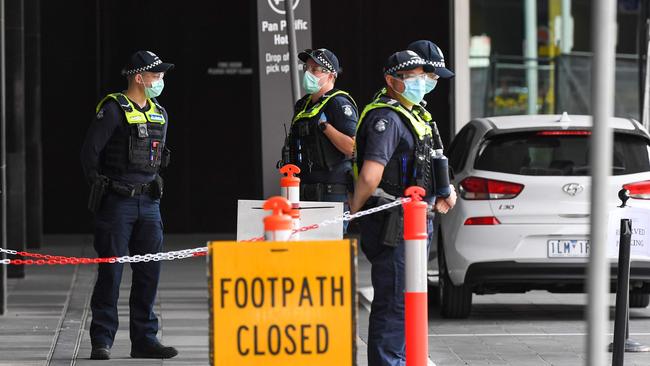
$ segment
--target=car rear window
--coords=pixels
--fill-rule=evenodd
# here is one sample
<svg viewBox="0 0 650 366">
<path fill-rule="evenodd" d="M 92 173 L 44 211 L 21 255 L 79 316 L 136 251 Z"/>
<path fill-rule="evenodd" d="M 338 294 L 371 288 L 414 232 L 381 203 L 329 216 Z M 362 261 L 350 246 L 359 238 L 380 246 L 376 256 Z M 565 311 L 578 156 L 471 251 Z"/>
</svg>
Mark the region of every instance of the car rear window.
<svg viewBox="0 0 650 366">
<path fill-rule="evenodd" d="M 567 176 L 577 176 L 590 175 L 589 164 L 589 134 L 584 130 L 582 135 L 544 135 L 544 132 L 535 131 L 522 133 L 500 134 L 485 141 L 480 149 L 474 165 L 474 169 L 522 175 Z M 622 175 L 650 171 L 650 151 L 647 141 L 639 136 L 622 133 L 614 133 L 613 166 L 613 175 Z"/>
</svg>

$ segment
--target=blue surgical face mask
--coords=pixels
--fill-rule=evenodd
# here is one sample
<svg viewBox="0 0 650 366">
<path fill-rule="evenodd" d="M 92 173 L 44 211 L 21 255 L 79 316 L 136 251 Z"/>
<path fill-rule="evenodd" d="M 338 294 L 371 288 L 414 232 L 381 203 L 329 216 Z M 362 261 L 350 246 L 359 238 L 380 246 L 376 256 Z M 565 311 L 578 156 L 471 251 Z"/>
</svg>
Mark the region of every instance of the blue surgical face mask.
<svg viewBox="0 0 650 366">
<path fill-rule="evenodd" d="M 425 87 L 425 94 L 427 94 L 433 90 L 434 90 L 437 84 L 437 80 L 436 80 L 429 77 L 426 78 Z"/>
<path fill-rule="evenodd" d="M 414 104 L 419 104 L 423 99 L 426 92 L 426 82 L 424 78 L 412 78 L 403 80 L 405 86 L 405 90 L 401 94 L 405 99 Z"/>
<path fill-rule="evenodd" d="M 306 92 L 306 93 L 311 94 L 317 93 L 321 88 L 320 83 L 319 85 L 320 79 L 310 72 L 306 71 L 303 78 L 303 86 Z"/>
<path fill-rule="evenodd" d="M 163 79 L 160 79 L 152 82 L 150 87 L 145 86 L 145 94 L 147 98 L 153 98 L 157 97 L 161 94 L 164 87 L 164 83 Z"/>
</svg>

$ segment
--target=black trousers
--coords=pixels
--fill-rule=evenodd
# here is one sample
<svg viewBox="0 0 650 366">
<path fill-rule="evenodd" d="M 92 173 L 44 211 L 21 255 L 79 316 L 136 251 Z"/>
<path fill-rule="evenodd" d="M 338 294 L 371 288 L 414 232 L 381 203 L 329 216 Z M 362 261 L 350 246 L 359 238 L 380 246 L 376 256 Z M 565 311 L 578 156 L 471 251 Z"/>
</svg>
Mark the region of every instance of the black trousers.
<svg viewBox="0 0 650 366">
<path fill-rule="evenodd" d="M 163 229 L 158 200 L 154 200 L 145 194 L 129 198 L 110 193 L 105 198 L 95 218 L 94 246 L 99 257 L 107 257 L 155 253 L 162 251 Z M 157 342 L 158 320 L 153 310 L 158 285 L 161 266 L 160 262 L 131 263 L 133 274 L 129 301 L 130 315 L 130 338 L 133 345 L 145 345 Z M 92 345 L 105 345 L 112 346 L 119 323 L 117 305 L 124 264 L 115 263 L 113 264 L 99 264 L 98 274 L 91 301 L 92 318 L 90 333 Z"/>
</svg>

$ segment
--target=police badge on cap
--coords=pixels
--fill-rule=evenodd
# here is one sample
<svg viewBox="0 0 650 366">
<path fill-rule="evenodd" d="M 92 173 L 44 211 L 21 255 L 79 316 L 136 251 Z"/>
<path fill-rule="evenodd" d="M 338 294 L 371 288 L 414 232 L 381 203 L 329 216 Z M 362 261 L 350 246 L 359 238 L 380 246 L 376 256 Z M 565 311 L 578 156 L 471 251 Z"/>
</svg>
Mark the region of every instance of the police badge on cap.
<svg viewBox="0 0 650 366">
<path fill-rule="evenodd" d="M 122 70 L 122 75 L 128 76 L 144 72 L 151 72 L 155 73 L 160 72 L 166 72 L 174 68 L 174 64 L 168 63 L 164 63 L 157 55 L 150 51 L 138 51 L 130 57 L 129 61 Z"/>
</svg>

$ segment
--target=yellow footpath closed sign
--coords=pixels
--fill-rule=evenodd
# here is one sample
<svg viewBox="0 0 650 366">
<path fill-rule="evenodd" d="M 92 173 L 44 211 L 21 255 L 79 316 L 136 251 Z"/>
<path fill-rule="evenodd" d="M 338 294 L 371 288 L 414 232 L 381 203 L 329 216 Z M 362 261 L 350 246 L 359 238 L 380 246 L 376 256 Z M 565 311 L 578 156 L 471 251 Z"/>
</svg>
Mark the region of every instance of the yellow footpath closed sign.
<svg viewBox="0 0 650 366">
<path fill-rule="evenodd" d="M 356 244 L 346 240 L 338 241 L 292 242 L 211 242 L 210 247 L 211 364 L 215 366 L 281 366 L 356 365 Z"/>
</svg>

